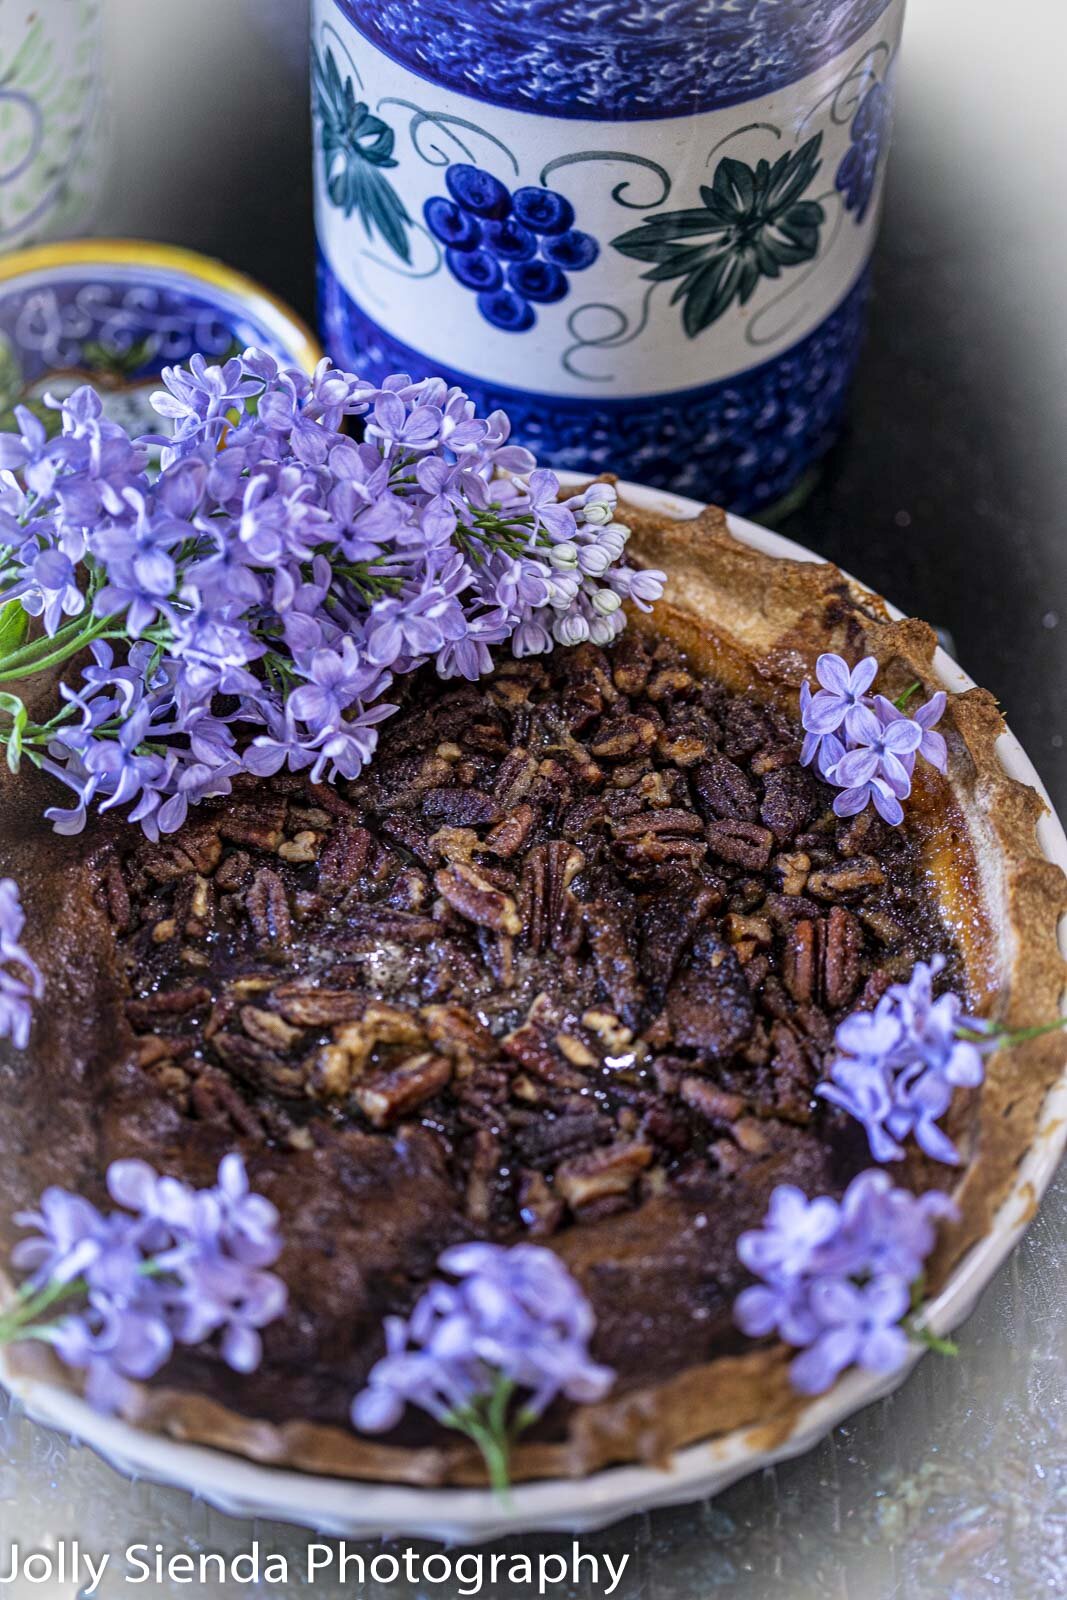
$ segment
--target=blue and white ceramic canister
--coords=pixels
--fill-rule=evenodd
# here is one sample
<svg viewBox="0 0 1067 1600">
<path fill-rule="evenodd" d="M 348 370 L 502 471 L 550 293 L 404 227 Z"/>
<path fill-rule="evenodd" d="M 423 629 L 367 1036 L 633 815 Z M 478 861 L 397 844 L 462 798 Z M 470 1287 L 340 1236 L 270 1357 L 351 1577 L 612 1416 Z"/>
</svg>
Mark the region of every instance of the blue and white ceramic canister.
<svg viewBox="0 0 1067 1600">
<path fill-rule="evenodd" d="M 104 177 L 107 124 L 104 99 L 102 0 L 0 0 L 0 253 L 85 230 L 91 222 Z"/>
<path fill-rule="evenodd" d="M 832 439 L 858 353 L 892 112 L 893 75 L 905 0 L 314 0 L 312 65 L 315 179 L 322 329 L 333 359 L 376 380 L 394 371 L 443 373 L 486 407 L 505 407 L 520 440 L 557 467 L 624 470 L 627 476 L 750 510 L 782 496 Z"/>
</svg>

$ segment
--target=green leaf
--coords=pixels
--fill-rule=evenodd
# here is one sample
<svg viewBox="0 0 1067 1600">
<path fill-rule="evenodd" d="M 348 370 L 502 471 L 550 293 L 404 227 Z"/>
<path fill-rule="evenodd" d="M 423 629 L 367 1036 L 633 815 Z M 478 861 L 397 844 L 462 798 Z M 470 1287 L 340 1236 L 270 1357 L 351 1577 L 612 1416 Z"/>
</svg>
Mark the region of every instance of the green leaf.
<svg viewBox="0 0 1067 1600">
<path fill-rule="evenodd" d="M 822 137 L 819 133 L 794 152 L 786 152 L 773 164 L 761 158 L 753 167 L 731 156 L 720 159 L 711 184 L 700 186 L 702 207 L 646 216 L 642 225 L 616 237 L 611 243 L 621 253 L 651 266 L 642 276 L 650 283 L 678 280 L 670 304 L 682 303 L 683 325 L 688 336 L 694 337 L 722 316 L 731 303 L 748 304 L 763 278 L 778 279 L 784 269 L 815 258 L 825 213 L 820 203 L 800 198 L 818 170 Z"/>
<path fill-rule="evenodd" d="M 17 774 L 21 760 L 23 735 L 28 721 L 28 714 L 25 706 L 18 696 L 5 692 L 0 692 L 0 713 L 9 716 L 12 720 L 12 725 L 6 737 L 7 749 L 6 753 L 7 765 L 12 774 Z"/>
<path fill-rule="evenodd" d="M 771 173 L 765 199 L 768 212 L 780 212 L 788 208 L 809 186 L 820 167 L 819 154 L 823 137 L 821 131 L 793 154 L 784 156 L 776 163 Z"/>
<path fill-rule="evenodd" d="M 713 220 L 705 208 L 696 208 L 647 219 L 645 224 L 616 237 L 612 242 L 612 246 L 624 254 L 640 260 L 657 261 L 664 259 L 664 250 L 691 236 L 722 232 L 722 225 Z"/>
<path fill-rule="evenodd" d="M 721 253 L 719 248 L 711 243 L 687 248 L 679 247 L 666 256 L 658 265 L 642 275 L 645 281 L 656 282 L 667 281 L 676 277 L 685 276 L 696 270 L 710 258 Z"/>
<path fill-rule="evenodd" d="M 370 110 L 366 102 L 357 100 L 351 76 L 342 81 L 332 50 L 327 50 L 324 59 L 313 50 L 313 76 L 315 88 L 315 112 L 321 124 L 322 156 L 328 198 L 348 216 L 358 215 L 369 239 L 377 234 L 406 265 L 412 261 L 408 230 L 414 224 L 396 192 L 381 170 L 399 165 L 393 154 L 396 136 L 388 124 Z"/>
<path fill-rule="evenodd" d="M 683 312 L 683 326 L 687 335 L 692 339 L 724 314 L 737 292 L 742 274 L 742 264 L 737 256 L 724 253 L 698 271 L 694 277 L 686 297 Z"/>
<path fill-rule="evenodd" d="M 753 170 L 741 161 L 727 157 L 719 162 L 713 181 L 713 193 L 720 203 L 736 216 L 746 216 L 751 210 L 756 198 L 756 182 Z"/>
<path fill-rule="evenodd" d="M 28 626 L 28 618 L 20 602 L 16 600 L 10 602 L 0 610 L 0 661 L 20 647 L 24 640 Z"/>
</svg>

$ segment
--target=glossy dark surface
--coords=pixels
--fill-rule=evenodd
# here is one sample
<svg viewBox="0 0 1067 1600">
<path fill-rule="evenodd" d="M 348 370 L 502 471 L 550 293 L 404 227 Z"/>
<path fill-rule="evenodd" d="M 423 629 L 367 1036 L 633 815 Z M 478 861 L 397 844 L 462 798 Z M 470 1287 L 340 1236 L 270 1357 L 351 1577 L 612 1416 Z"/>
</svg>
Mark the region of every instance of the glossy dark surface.
<svg viewBox="0 0 1067 1600">
<path fill-rule="evenodd" d="M 1064 262 L 1066 163 L 1060 82 L 1067 30 L 1062 0 L 912 0 L 901 73 L 898 135 L 877 269 L 874 318 L 848 430 L 806 502 L 780 524 L 782 531 L 843 564 L 899 604 L 949 628 L 970 674 L 994 691 L 1061 808 L 1067 809 L 1064 697 L 1067 686 L 1067 319 Z M 1067 1189 L 1062 1172 L 1024 1244 L 993 1282 L 961 1334 L 958 1362 L 928 1356 L 900 1392 L 854 1419 L 802 1460 L 754 1476 L 707 1505 L 635 1519 L 583 1542 L 583 1549 L 630 1555 L 621 1600 L 702 1600 L 718 1593 L 745 1600 L 956 1600 L 990 1592 L 1016 1600 L 1067 1593 L 1067 1434 L 1063 1310 L 1067 1281 Z M 102 227 L 194 245 L 251 271 L 310 316 L 313 276 L 306 91 L 299 60 L 299 0 L 110 0 L 116 166 Z M 246 1549 L 255 1536 L 268 1548 L 304 1553 L 308 1539 L 296 1530 L 228 1520 L 182 1493 L 126 1483 L 92 1455 L 4 1413 L 0 1400 L 0 1531 L 32 1548 L 59 1532 L 118 1555 L 129 1540 L 163 1541 L 168 1552 Z M 545 1535 L 507 1548 L 570 1550 L 569 1538 Z M 374 1592 L 409 1600 L 417 1591 L 403 1584 Z M 118 1574 L 103 1594 L 125 1593 Z"/>
</svg>

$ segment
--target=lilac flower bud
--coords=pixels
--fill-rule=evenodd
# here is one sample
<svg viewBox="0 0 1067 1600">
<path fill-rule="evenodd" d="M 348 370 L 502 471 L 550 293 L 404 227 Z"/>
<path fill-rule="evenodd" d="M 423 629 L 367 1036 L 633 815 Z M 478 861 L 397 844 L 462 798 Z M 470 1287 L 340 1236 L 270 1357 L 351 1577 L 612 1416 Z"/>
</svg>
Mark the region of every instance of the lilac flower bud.
<svg viewBox="0 0 1067 1600">
<path fill-rule="evenodd" d="M 568 612 L 553 624 L 552 633 L 559 644 L 571 646 L 584 642 L 589 636 L 589 625 L 584 616 L 576 612 Z"/>
<path fill-rule="evenodd" d="M 619 610 L 622 603 L 618 595 L 610 589 L 600 589 L 592 596 L 591 603 L 594 609 L 602 615 L 606 617 Z"/>
<path fill-rule="evenodd" d="M 579 562 L 579 549 L 573 542 L 568 540 L 553 547 L 548 553 L 548 559 L 552 566 L 561 570 L 575 569 Z"/>
</svg>

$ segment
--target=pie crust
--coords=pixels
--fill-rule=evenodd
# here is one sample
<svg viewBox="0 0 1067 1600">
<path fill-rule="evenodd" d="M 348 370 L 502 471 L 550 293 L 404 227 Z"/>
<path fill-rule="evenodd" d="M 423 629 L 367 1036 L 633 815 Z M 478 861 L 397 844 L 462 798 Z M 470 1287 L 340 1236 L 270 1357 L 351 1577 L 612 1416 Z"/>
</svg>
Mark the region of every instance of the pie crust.
<svg viewBox="0 0 1067 1600">
<path fill-rule="evenodd" d="M 667 595 L 650 616 L 635 612 L 630 625 L 671 639 L 702 669 L 732 688 L 795 713 L 799 685 L 823 650 L 879 659 L 881 688 L 892 697 L 918 679 L 929 694 L 940 686 L 933 670 L 935 634 L 919 620 L 892 621 L 884 603 L 828 565 L 774 559 L 736 541 L 716 508 L 683 523 L 625 506 L 619 513 L 633 528 L 629 559 L 668 572 Z M 1057 1017 L 1067 974 L 1057 941 L 1057 922 L 1067 908 L 1067 877 L 1041 853 L 1034 829 L 1045 808 L 1036 792 L 1005 775 L 995 750 L 1005 726 L 991 694 L 977 688 L 950 698 L 942 726 L 950 751 L 947 777 L 920 769 L 905 823 L 918 840 L 944 919 L 956 933 L 973 1008 L 1018 1029 Z M 47 952 L 48 997 L 37 1022 L 34 1057 L 0 1053 L 0 1154 L 0 1243 L 9 1246 L 17 1235 L 9 1217 L 48 1184 L 70 1182 L 68 1150 L 84 1146 L 86 1098 L 61 1091 L 88 1073 L 87 1030 L 96 1052 L 127 1050 L 118 977 L 108 955 L 114 937 L 96 901 L 89 865 L 99 824 L 74 841 L 58 841 L 41 817 L 42 789 L 32 777 L 13 782 L 5 772 L 0 790 L 0 872 L 18 879 L 28 919 L 27 942 L 35 953 Z M 519 1443 L 512 1462 L 515 1480 L 580 1476 L 632 1459 L 661 1465 L 681 1446 L 745 1426 L 763 1448 L 786 1436 L 802 1403 L 788 1383 L 789 1349 L 760 1345 L 571 1413 L 565 1438 Z M 462 1437 L 421 1448 L 397 1448 L 334 1426 L 291 1421 L 279 1425 L 243 1416 L 199 1394 L 140 1384 L 125 1415 L 133 1423 L 276 1465 L 353 1478 L 427 1485 L 485 1483 L 480 1457 Z M 913 1188 L 951 1187 L 960 1209 L 960 1222 L 945 1228 L 927 1279 L 934 1293 L 969 1246 L 985 1234 L 1032 1139 L 1044 1096 L 1065 1066 L 1067 1037 L 1054 1033 L 991 1056 L 983 1089 L 954 1111 L 951 1129 L 968 1155 L 958 1173 L 913 1156 L 893 1172 Z M 78 1378 L 38 1345 L 13 1350 L 12 1366 L 75 1390 Z M 40 1064 L 58 1076 L 49 1093 L 27 1092 L 25 1075 Z"/>
</svg>

